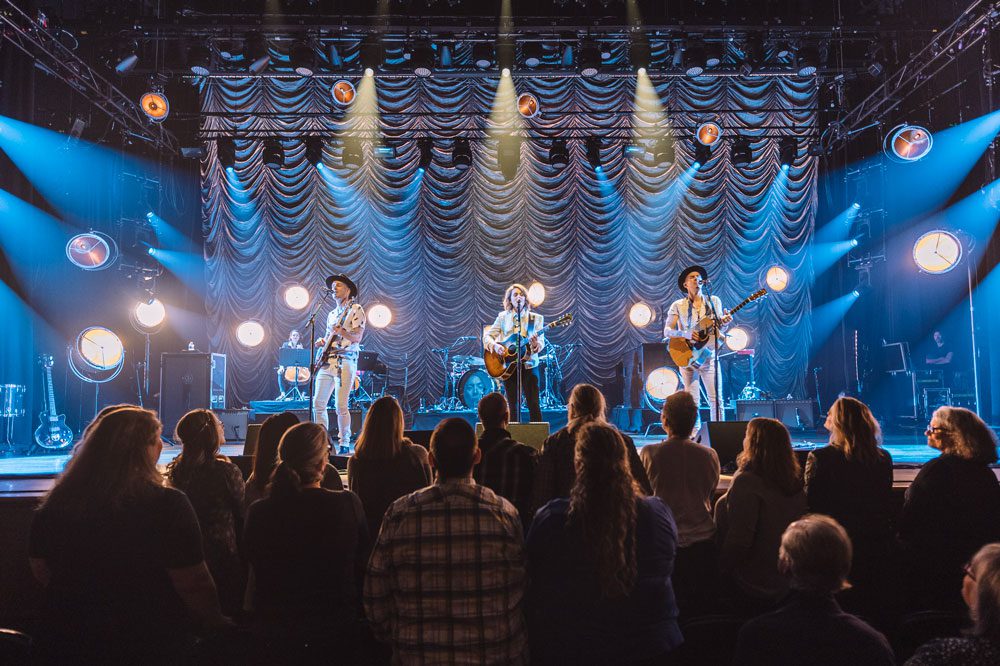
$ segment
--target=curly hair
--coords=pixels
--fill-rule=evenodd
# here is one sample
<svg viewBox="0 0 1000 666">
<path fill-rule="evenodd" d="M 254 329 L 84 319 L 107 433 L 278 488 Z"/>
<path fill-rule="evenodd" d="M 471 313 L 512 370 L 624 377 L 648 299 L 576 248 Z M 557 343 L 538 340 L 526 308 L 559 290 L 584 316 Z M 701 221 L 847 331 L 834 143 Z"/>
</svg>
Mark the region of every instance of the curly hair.
<svg viewBox="0 0 1000 666">
<path fill-rule="evenodd" d="M 942 438 L 944 445 L 942 451 L 970 460 L 988 464 L 997 462 L 997 437 L 979 416 L 965 408 L 944 406 L 937 409 L 933 416 L 944 424 L 946 436 Z"/>
<path fill-rule="evenodd" d="M 881 430 L 878 422 L 867 405 L 853 397 L 846 396 L 836 399 L 830 410 L 831 435 L 830 445 L 841 451 L 848 460 L 857 460 L 867 465 L 878 461 L 878 451 L 881 441 Z"/>
<path fill-rule="evenodd" d="M 598 388 L 590 384 L 581 383 L 576 385 L 572 390 L 568 402 L 568 420 L 567 429 L 570 433 L 574 433 L 585 424 L 593 422 L 602 424 L 606 424 L 606 403 L 603 395 Z"/>
<path fill-rule="evenodd" d="M 794 495 L 802 489 L 803 483 L 800 472 L 800 466 L 792 450 L 790 433 L 783 423 L 775 419 L 758 417 L 751 420 L 747 427 L 743 450 L 737 457 L 738 470 L 752 472 L 777 486 L 787 496 Z"/>
<path fill-rule="evenodd" d="M 631 473 L 624 441 L 616 429 L 609 425 L 600 423 L 587 423 L 580 428 L 575 451 L 576 480 L 570 493 L 569 522 L 581 528 L 585 547 L 591 551 L 596 565 L 601 594 L 606 598 L 620 598 L 628 595 L 636 583 L 637 571 L 636 539 L 637 501 L 640 491 Z"/>
</svg>

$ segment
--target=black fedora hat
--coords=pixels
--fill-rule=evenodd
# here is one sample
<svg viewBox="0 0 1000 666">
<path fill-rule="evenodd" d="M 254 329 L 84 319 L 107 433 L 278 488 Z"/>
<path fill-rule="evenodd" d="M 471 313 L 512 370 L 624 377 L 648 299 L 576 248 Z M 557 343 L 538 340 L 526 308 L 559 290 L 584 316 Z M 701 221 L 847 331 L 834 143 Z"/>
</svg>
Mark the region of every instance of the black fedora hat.
<svg viewBox="0 0 1000 666">
<path fill-rule="evenodd" d="M 692 272 L 698 272 L 702 279 L 704 281 L 708 279 L 708 275 L 706 269 L 699 265 L 692 265 L 680 272 L 677 281 L 679 289 L 683 292 L 687 292 L 684 284 L 685 278 Z"/>
<path fill-rule="evenodd" d="M 352 298 L 357 298 L 358 294 L 358 287 L 350 278 L 343 274 L 338 274 L 327 277 L 325 282 L 327 289 L 332 290 L 334 282 L 340 282 L 344 284 L 348 287 Z"/>
</svg>

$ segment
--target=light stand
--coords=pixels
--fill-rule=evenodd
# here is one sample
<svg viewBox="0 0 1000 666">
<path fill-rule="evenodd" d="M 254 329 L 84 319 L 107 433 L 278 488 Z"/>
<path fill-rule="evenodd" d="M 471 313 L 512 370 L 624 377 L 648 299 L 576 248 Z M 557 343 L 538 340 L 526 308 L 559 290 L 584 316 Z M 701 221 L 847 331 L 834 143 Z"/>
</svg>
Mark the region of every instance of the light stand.
<svg viewBox="0 0 1000 666">
<path fill-rule="evenodd" d="M 516 337 L 517 341 L 516 370 L 516 395 L 515 406 L 516 414 L 512 416 L 512 422 L 517 423 L 521 423 L 521 403 L 523 387 L 522 382 L 522 346 L 521 323 L 521 307 L 515 308 L 515 325 L 517 333 Z M 527 298 L 525 294 L 524 298 Z"/>
<path fill-rule="evenodd" d="M 711 293 L 710 285 L 710 281 L 706 280 L 702 282 L 703 295 L 707 301 L 711 317 L 713 321 L 714 349 L 715 355 L 712 361 L 715 365 L 713 380 L 715 391 L 715 398 L 714 403 L 711 407 L 712 411 L 712 421 L 723 421 L 719 412 L 719 402 L 721 395 L 721 375 L 719 359 L 720 355 L 720 338 L 722 325 L 721 324 L 719 315 L 716 311 Z"/>
<path fill-rule="evenodd" d="M 315 408 L 313 403 L 314 385 L 316 380 L 317 362 L 316 354 L 313 352 L 310 362 L 310 374 L 308 390 L 308 400 L 310 412 L 310 421 L 316 422 Z M 330 288 L 322 290 L 322 297 L 311 314 L 306 325 L 309 327 L 310 333 L 311 346 L 315 344 L 315 320 L 320 310 L 327 301 L 331 292 Z"/>
<path fill-rule="evenodd" d="M 967 258 L 966 261 L 967 277 L 967 281 L 969 300 L 970 336 L 971 340 L 972 360 L 974 391 L 974 399 L 975 413 L 980 416 L 980 389 L 978 369 L 978 351 L 975 332 L 974 305 L 973 296 L 971 266 L 971 259 Z"/>
</svg>

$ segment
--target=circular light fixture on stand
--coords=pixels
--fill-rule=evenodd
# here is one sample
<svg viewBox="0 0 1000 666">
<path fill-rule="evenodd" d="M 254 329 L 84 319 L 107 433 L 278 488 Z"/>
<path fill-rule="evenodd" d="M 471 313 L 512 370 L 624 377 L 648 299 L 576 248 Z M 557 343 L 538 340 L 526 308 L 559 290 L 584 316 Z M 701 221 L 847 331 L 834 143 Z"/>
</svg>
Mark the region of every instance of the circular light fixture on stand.
<svg viewBox="0 0 1000 666">
<path fill-rule="evenodd" d="M 245 347 L 251 348 L 259 346 L 264 340 L 266 336 L 263 326 L 257 321 L 249 320 L 242 323 L 237 327 L 236 334 L 238 342 Z"/>
<path fill-rule="evenodd" d="M 387 327 L 392 322 L 392 312 L 389 307 L 383 304 L 375 304 L 368 309 L 367 320 L 374 328 L 382 329 Z"/>
<path fill-rule="evenodd" d="M 546 291 L 544 285 L 538 281 L 533 281 L 528 288 L 527 298 L 532 307 L 538 307 L 544 302 L 546 295 Z"/>
<path fill-rule="evenodd" d="M 644 384 L 644 399 L 648 407 L 658 412 L 662 407 L 667 397 L 676 392 L 680 384 L 680 378 L 677 371 L 669 367 L 660 367 L 650 373 L 647 377 Z"/>
<path fill-rule="evenodd" d="M 309 306 L 310 295 L 307 289 L 303 286 L 299 284 L 294 284 L 286 287 L 283 293 L 283 302 L 290 308 L 296 310 L 301 310 Z"/>
<path fill-rule="evenodd" d="M 630 307 L 628 315 L 629 321 L 633 326 L 639 328 L 644 328 L 655 321 L 656 314 L 653 308 L 644 302 L 637 302 Z"/>
<path fill-rule="evenodd" d="M 913 245 L 913 259 L 920 270 L 927 273 L 937 275 L 949 272 L 955 268 L 961 260 L 963 255 L 963 249 L 962 244 L 957 236 L 949 231 L 938 229 L 922 234 Z"/>
<path fill-rule="evenodd" d="M 68 365 L 73 374 L 83 381 L 95 384 L 104 383 L 113 379 L 120 373 L 124 365 L 125 350 L 120 338 L 108 328 L 94 325 L 83 329 L 78 335 L 73 345 L 67 348 Z"/>
<path fill-rule="evenodd" d="M 775 292 L 781 292 L 786 289 L 790 281 L 790 277 L 786 269 L 780 266 L 773 266 L 768 269 L 765 277 L 765 281 L 768 287 Z"/>
</svg>

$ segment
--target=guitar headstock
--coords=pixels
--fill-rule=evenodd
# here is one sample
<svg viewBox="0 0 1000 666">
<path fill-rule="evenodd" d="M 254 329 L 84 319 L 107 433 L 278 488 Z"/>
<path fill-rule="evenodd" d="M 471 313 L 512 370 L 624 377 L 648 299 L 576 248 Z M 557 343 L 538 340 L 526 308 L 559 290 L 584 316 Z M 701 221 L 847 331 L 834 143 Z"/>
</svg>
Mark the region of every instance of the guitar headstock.
<svg viewBox="0 0 1000 666">
<path fill-rule="evenodd" d="M 566 313 L 549 323 L 548 326 L 554 328 L 569 325 L 573 320 L 573 313 Z"/>
<path fill-rule="evenodd" d="M 52 368 L 54 364 L 54 359 L 53 355 L 49 354 L 41 354 L 38 358 L 39 364 L 46 368 Z"/>
<path fill-rule="evenodd" d="M 751 302 L 760 298 L 767 294 L 767 288 L 761 288 L 749 296 L 746 300 L 746 302 Z"/>
</svg>

